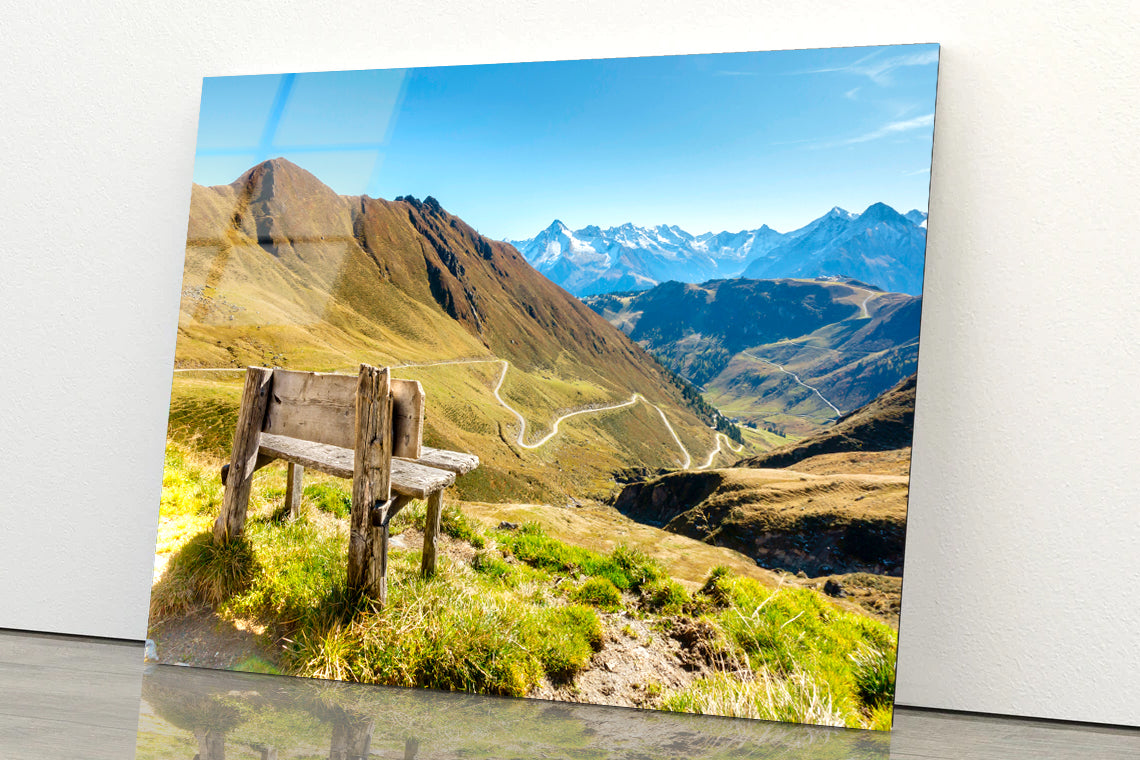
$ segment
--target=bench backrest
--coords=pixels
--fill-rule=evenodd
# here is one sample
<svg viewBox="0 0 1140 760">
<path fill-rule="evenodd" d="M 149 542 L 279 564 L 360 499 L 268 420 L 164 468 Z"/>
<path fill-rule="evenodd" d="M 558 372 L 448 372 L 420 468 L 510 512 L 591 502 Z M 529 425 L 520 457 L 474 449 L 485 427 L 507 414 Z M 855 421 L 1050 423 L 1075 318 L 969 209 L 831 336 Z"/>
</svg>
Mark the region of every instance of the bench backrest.
<svg viewBox="0 0 1140 760">
<path fill-rule="evenodd" d="M 262 432 L 353 449 L 356 441 L 355 425 L 357 376 L 274 369 Z M 424 418 L 425 394 L 419 381 L 392 379 L 391 384 L 393 407 L 392 422 L 393 456 L 414 459 L 421 458 Z"/>
</svg>

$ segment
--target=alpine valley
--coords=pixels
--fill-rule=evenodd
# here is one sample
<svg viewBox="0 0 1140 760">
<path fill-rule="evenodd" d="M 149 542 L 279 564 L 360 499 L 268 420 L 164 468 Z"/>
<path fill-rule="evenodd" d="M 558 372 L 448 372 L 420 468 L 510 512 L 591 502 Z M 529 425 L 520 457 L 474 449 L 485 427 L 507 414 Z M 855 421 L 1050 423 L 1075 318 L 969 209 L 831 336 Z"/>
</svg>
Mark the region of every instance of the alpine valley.
<svg viewBox="0 0 1140 760">
<path fill-rule="evenodd" d="M 668 282 L 646 291 L 587 297 L 585 302 L 703 392 L 705 399 L 730 418 L 773 433 L 797 436 L 812 433 L 834 422 L 838 417 L 872 401 L 917 369 L 921 296 L 886 292 L 855 279 L 836 278 L 756 280 L 739 278 L 694 284 Z"/>
<path fill-rule="evenodd" d="M 531 239 L 510 241 L 538 271 L 577 296 L 648 289 L 670 280 L 691 283 L 742 276 L 757 279 L 840 276 L 853 278 L 886 290 L 918 295 L 922 292 L 926 214 L 915 209 L 903 215 L 884 203 L 875 203 L 859 215 L 836 207 L 801 228 L 782 234 L 765 225 L 752 230 L 694 235 L 674 225 L 643 228 L 629 223 L 606 229 L 591 225 L 574 231 L 558 220 Z"/>
</svg>

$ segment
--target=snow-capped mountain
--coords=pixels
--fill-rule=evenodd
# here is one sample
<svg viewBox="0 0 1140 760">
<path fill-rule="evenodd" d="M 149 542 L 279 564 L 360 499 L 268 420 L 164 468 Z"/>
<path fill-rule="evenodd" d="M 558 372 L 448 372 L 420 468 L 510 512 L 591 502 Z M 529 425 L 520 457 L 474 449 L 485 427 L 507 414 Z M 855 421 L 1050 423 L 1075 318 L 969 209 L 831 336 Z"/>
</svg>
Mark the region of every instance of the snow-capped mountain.
<svg viewBox="0 0 1140 760">
<path fill-rule="evenodd" d="M 783 234 L 765 225 L 758 229 L 693 235 L 673 224 L 647 228 L 628 224 L 602 229 L 594 224 L 574 231 L 558 219 L 531 240 L 509 241 L 538 271 L 577 296 L 646 289 L 670 280 L 692 283 L 743 276 L 756 278 L 848 276 L 891 290 L 918 294 L 921 290 L 922 264 L 925 245 L 925 214 L 914 209 L 905 218 L 884 204 L 875 204 L 861 215 L 836 207 L 799 229 Z"/>
<path fill-rule="evenodd" d="M 719 250 L 715 256 L 707 250 L 705 244 L 679 227 L 662 225 L 646 228 L 629 224 L 603 229 L 593 225 L 573 231 L 556 219 L 549 227 L 530 240 L 510 241 L 534 267 L 558 284 L 578 296 L 625 290 L 647 289 L 667 280 L 694 281 L 734 276 L 742 267 L 741 263 Z M 727 270 L 721 263 L 722 258 L 726 260 Z"/>
<path fill-rule="evenodd" d="M 925 214 L 913 210 L 912 219 L 904 216 L 885 204 L 876 202 L 859 216 L 837 208 L 805 227 L 806 234 L 789 234 L 781 244 L 750 264 L 740 276 L 753 279 L 767 279 L 783 277 L 815 277 L 841 275 L 854 278 L 890 291 L 919 295 L 922 291 L 926 230 L 915 223 L 913 217 L 925 222 Z"/>
</svg>

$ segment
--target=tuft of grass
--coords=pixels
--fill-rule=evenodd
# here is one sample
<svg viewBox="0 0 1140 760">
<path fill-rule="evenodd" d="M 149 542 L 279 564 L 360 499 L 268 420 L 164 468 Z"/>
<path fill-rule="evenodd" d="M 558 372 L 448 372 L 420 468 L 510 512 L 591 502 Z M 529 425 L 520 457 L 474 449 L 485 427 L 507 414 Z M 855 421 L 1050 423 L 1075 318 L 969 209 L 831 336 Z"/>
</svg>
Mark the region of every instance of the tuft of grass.
<svg viewBox="0 0 1140 760">
<path fill-rule="evenodd" d="M 702 587 L 702 595 L 718 599 L 718 609 L 713 616 L 729 641 L 753 671 L 777 680 L 793 679 L 794 689 L 826 698 L 828 709 L 844 716 L 847 726 L 866 726 L 875 711 L 893 700 L 895 633 L 887 625 L 861 615 L 840 611 L 817 592 L 801 588 L 770 589 L 753 580 L 717 570 Z"/>
<path fill-rule="evenodd" d="M 672 615 L 679 614 L 692 599 L 689 593 L 682 585 L 672 578 L 666 577 L 654 580 L 642 588 L 642 596 L 645 607 L 651 610 Z"/>
<path fill-rule="evenodd" d="M 511 574 L 511 566 L 505 561 L 501 555 L 496 552 L 478 552 L 474 558 L 472 564 L 473 569 L 480 573 L 492 578 L 505 581 Z"/>
<path fill-rule="evenodd" d="M 544 669 L 550 679 L 557 682 L 566 682 L 587 665 L 594 652 L 602 648 L 604 638 L 600 620 L 594 611 L 588 607 L 577 604 L 545 609 L 534 618 L 536 625 L 533 632 L 540 643 L 539 655 Z"/>
<path fill-rule="evenodd" d="M 456 503 L 444 503 L 440 517 L 440 532 L 453 538 L 467 542 L 477 549 L 485 548 L 485 539 L 482 529 L 477 522 L 468 517 Z M 390 525 L 390 533 L 397 534 L 408 527 L 424 532 L 426 524 L 426 504 L 421 501 L 413 501 L 396 515 Z"/>
<path fill-rule="evenodd" d="M 733 574 L 730 568 L 721 565 L 713 568 L 701 588 L 700 593 L 706 596 L 716 605 L 722 607 L 728 606 L 731 602 L 731 592 L 727 581 Z"/>
<path fill-rule="evenodd" d="M 266 520 L 253 520 L 246 525 L 246 537 L 259 559 L 260 570 L 254 582 L 245 589 L 226 598 L 221 610 L 229 615 L 272 621 L 279 625 L 288 627 L 313 616 L 322 616 L 346 606 L 346 562 L 347 540 L 340 535 L 325 533 L 306 521 L 279 524 Z"/>
<path fill-rule="evenodd" d="M 220 480 L 220 464 L 214 469 L 213 460 L 186 447 L 172 444 L 168 446 L 165 453 L 163 487 L 159 512 L 165 517 L 188 515 L 212 517 L 216 515 L 225 492 Z"/>
<path fill-rule="evenodd" d="M 893 660 L 885 651 L 865 645 L 849 656 L 855 665 L 854 676 L 856 693 L 863 704 L 873 712 L 884 707 L 891 707 L 894 701 L 895 673 Z"/>
<path fill-rule="evenodd" d="M 441 532 L 453 538 L 465 541 L 477 549 L 482 549 L 486 545 L 482 530 L 476 522 L 465 515 L 457 504 L 450 503 L 444 505 L 441 514 L 440 528 Z"/>
<path fill-rule="evenodd" d="M 620 608 L 622 599 L 621 593 L 608 577 L 590 577 L 574 590 L 572 596 L 574 600 L 601 609 L 612 612 Z"/>
<path fill-rule="evenodd" d="M 602 641 L 601 623 L 592 609 L 583 606 L 543 607 L 522 602 L 516 594 L 479 583 L 471 584 L 469 575 L 454 572 L 445 564 L 435 579 L 423 581 L 414 570 L 417 558 L 410 553 L 393 553 L 393 570 L 388 603 L 383 610 L 365 610 L 346 622 L 332 621 L 324 627 L 309 625 L 294 639 L 293 666 L 300 675 L 384 684 L 523 696 L 536 686 L 544 674 L 554 680 L 565 680 L 585 666 Z"/>
<path fill-rule="evenodd" d="M 873 730 L 889 731 L 892 729 L 893 721 L 893 703 L 889 703 L 876 708 L 872 711 L 869 720 L 866 727 Z"/>
<path fill-rule="evenodd" d="M 255 552 L 247 539 L 237 539 L 219 544 L 215 543 L 211 532 L 205 531 L 194 536 L 172 556 L 163 577 L 152 591 L 151 616 L 156 620 L 184 611 L 195 603 L 217 604 L 248 589 L 260 570 Z"/>
</svg>

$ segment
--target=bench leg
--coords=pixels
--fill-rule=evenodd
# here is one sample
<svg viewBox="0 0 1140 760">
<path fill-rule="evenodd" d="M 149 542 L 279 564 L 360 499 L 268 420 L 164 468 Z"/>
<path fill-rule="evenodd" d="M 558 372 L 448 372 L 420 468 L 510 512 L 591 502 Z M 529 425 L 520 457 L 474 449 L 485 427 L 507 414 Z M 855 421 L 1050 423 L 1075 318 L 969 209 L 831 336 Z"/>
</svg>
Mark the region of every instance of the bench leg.
<svg viewBox="0 0 1140 760">
<path fill-rule="evenodd" d="M 234 438 L 230 463 L 225 480 L 225 489 L 222 507 L 213 527 L 214 542 L 220 543 L 240 537 L 244 526 L 254 471 L 257 465 L 261 426 L 264 418 L 271 387 L 272 370 L 250 366 L 246 372 L 246 378 Z"/>
<path fill-rule="evenodd" d="M 289 511 L 289 520 L 295 520 L 300 516 L 303 488 L 302 484 L 304 468 L 290 461 L 288 467 L 285 501 Z"/>
<path fill-rule="evenodd" d="M 425 524 L 421 571 L 424 578 L 431 578 L 436 573 L 437 555 L 437 543 L 440 530 L 443 496 L 443 488 L 428 496 Z"/>
<path fill-rule="evenodd" d="M 347 565 L 347 589 L 353 597 L 363 594 L 376 596 L 387 580 L 381 575 L 386 569 L 387 528 L 377 529 L 373 524 L 373 513 L 377 504 L 390 501 L 391 449 L 391 422 L 392 407 L 389 372 L 362 365 L 357 385 L 356 406 L 356 437 L 353 486 Z"/>
</svg>

